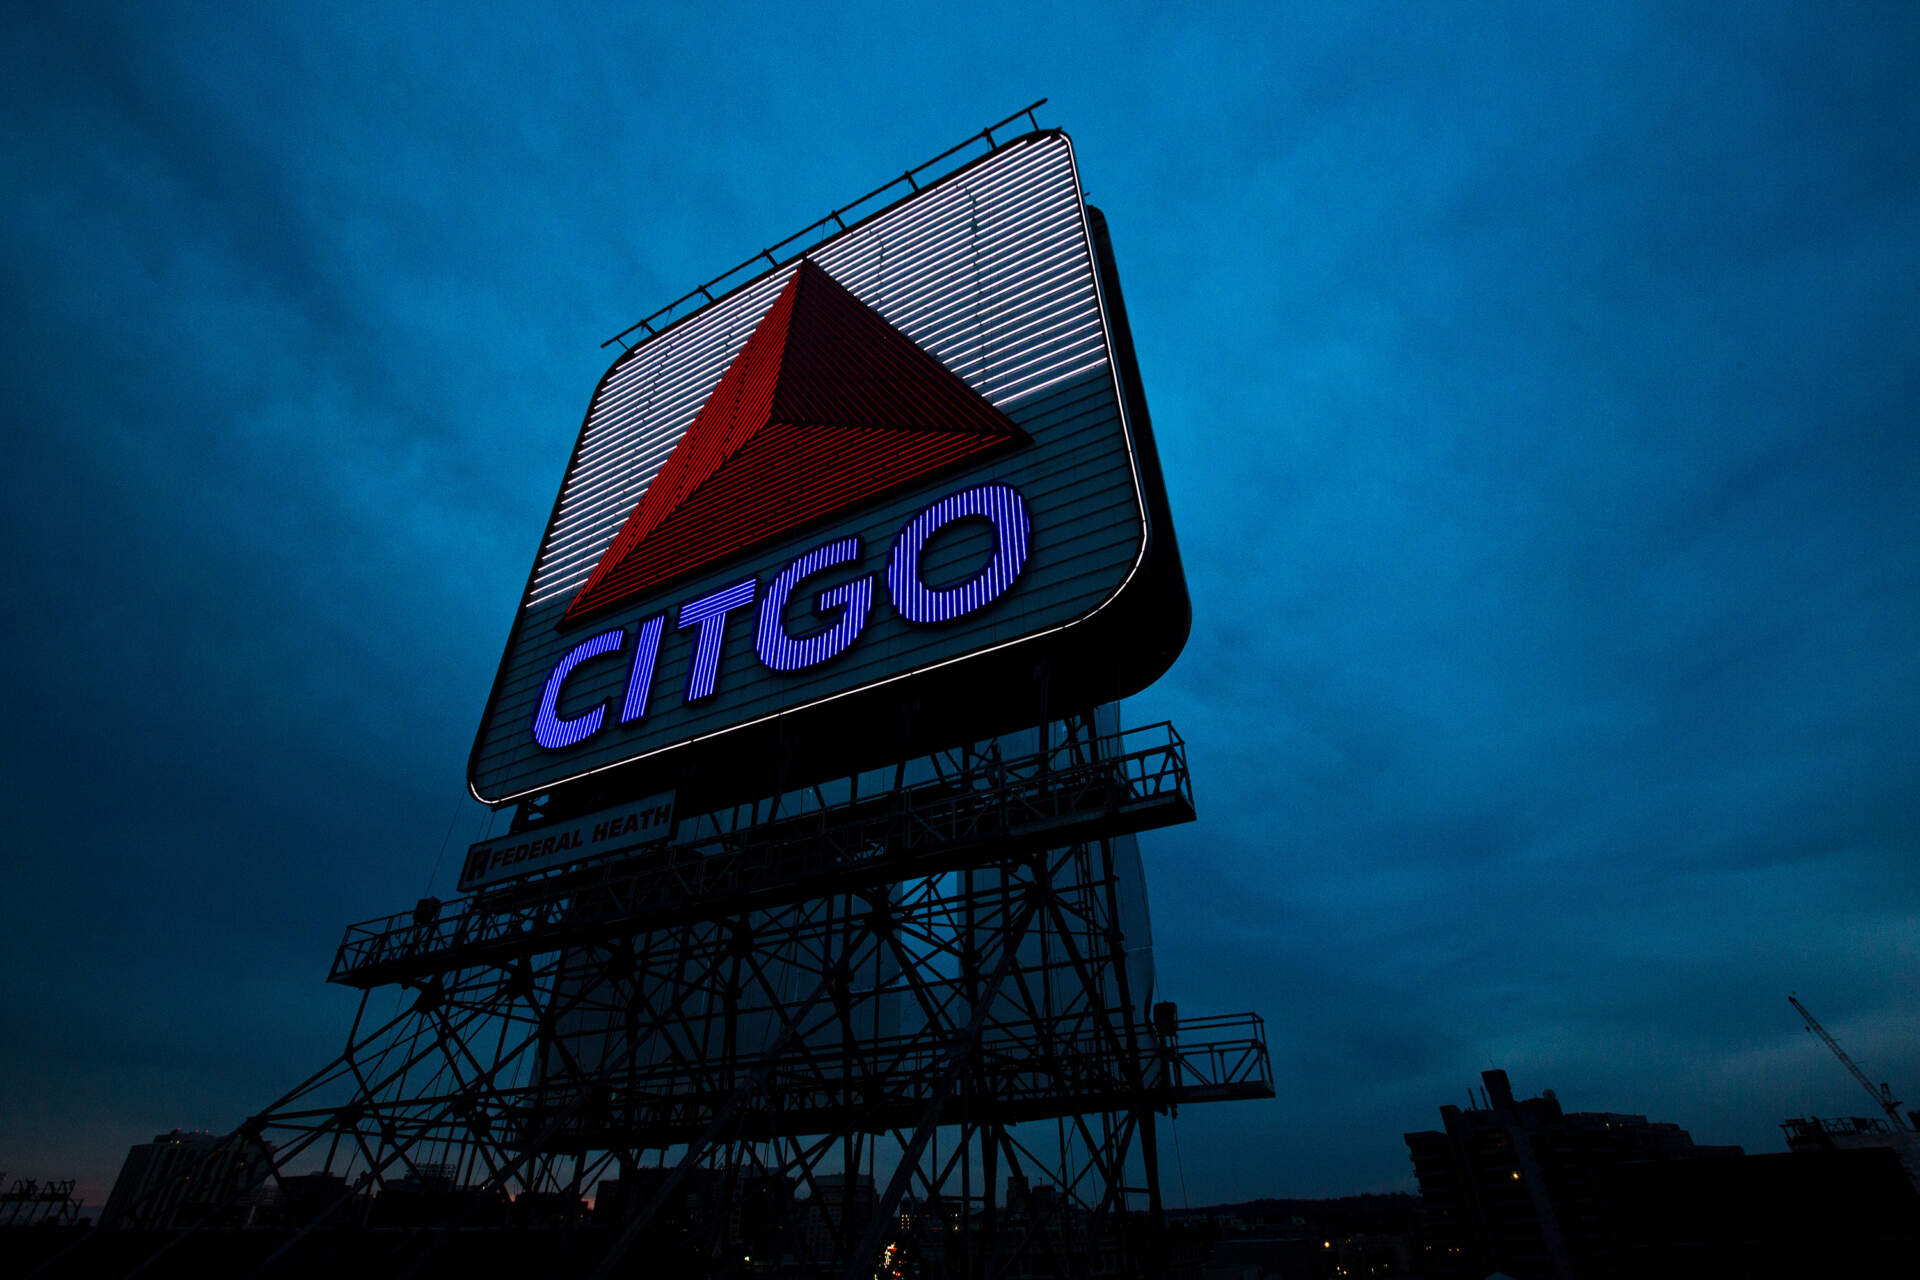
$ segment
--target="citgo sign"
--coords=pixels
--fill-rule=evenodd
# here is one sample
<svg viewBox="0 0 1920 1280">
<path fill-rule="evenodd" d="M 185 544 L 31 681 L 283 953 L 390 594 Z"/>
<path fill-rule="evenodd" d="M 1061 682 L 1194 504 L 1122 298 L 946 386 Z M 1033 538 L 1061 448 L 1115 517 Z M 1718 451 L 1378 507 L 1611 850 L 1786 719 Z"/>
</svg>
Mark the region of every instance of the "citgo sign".
<svg viewBox="0 0 1920 1280">
<path fill-rule="evenodd" d="M 619 358 L 596 390 L 518 612 L 470 761 L 470 788 L 489 804 L 548 794 L 580 808 L 670 786 L 701 802 L 1007 729 L 1137 689 L 1163 671 L 1185 639 L 1188 610 L 1103 223 L 1082 201 L 1070 141 L 1054 131 L 1015 141 L 694 312 Z"/>
</svg>

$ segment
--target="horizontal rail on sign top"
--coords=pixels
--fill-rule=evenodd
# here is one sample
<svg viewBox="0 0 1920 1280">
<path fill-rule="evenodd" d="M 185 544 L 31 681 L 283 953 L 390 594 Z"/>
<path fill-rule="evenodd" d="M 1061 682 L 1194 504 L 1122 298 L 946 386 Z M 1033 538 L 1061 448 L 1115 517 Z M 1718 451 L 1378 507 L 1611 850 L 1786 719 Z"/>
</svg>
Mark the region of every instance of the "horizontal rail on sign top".
<svg viewBox="0 0 1920 1280">
<path fill-rule="evenodd" d="M 602 342 L 602 348 L 618 343 L 626 350 L 634 350 L 624 339 L 643 327 L 650 338 L 658 334 L 654 324 L 696 297 L 709 304 L 718 296 L 714 290 L 741 272 L 764 263 L 767 269 L 777 268 L 783 261 L 776 253 L 813 233 L 837 234 L 849 228 L 846 215 L 905 183 L 910 193 L 920 191 L 919 175 L 984 140 L 989 155 L 1006 144 L 994 138 L 994 133 L 1024 117 L 1036 133 L 1039 129 L 1035 112 L 1049 100 L 1044 97 L 977 132 L 939 154 L 826 215 L 789 236 L 778 241 Z M 832 233 L 823 232 L 831 223 Z"/>
<path fill-rule="evenodd" d="M 1056 743 L 1024 756 L 975 755 L 963 772 L 726 831 L 706 830 L 649 852 L 612 858 L 478 892 L 425 922 L 409 910 L 351 925 L 337 950 L 328 981 L 361 988 L 412 981 L 471 965 L 504 963 L 590 939 L 672 926 L 691 917 L 767 908 L 1066 846 L 1192 821 L 1194 810 L 1184 742 L 1168 722 Z"/>
</svg>

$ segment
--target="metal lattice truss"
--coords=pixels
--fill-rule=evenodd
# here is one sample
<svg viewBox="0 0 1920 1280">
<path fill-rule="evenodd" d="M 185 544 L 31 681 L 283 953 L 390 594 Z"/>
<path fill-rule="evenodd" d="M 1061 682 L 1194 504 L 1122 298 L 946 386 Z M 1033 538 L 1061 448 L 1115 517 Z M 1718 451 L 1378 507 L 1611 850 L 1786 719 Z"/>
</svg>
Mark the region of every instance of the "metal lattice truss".
<svg viewBox="0 0 1920 1280">
<path fill-rule="evenodd" d="M 457 966 L 526 953 L 532 945 L 554 946 L 680 922 L 694 903 L 704 910 L 744 910 L 885 878 L 898 878 L 1119 832 L 1133 833 L 1192 820 L 1194 813 L 1183 740 L 1165 723 L 1096 737 L 1072 736 L 1011 757 L 994 744 L 926 757 L 928 777 L 909 783 L 900 773 L 877 794 L 862 794 L 858 778 L 683 822 L 679 839 L 651 856 L 608 861 L 473 897 L 431 920 L 406 911 L 350 926 L 333 964 L 330 981 L 362 987 L 407 980 Z"/>
<path fill-rule="evenodd" d="M 0 1227 L 49 1224 L 64 1225 L 78 1223 L 83 1202 L 73 1199 L 74 1179 L 42 1181 L 18 1177 L 5 1192 L 0 1194 Z M 0 1173 L 0 1185 L 5 1185 L 4 1175 Z"/>
<path fill-rule="evenodd" d="M 1129 965 L 1127 829 L 1161 820 L 1168 795 L 1191 812 L 1183 759 L 1169 728 L 1155 747 L 1164 769 L 1083 731 L 1076 744 L 1012 762 L 986 753 L 871 799 L 817 795 L 811 811 L 707 829 L 705 857 L 732 866 L 716 882 L 686 864 L 699 841 L 684 842 L 643 866 L 553 878 L 461 904 L 442 920 L 396 917 L 350 930 L 333 973 L 364 991 L 345 1051 L 231 1136 L 229 1159 L 262 1169 L 297 1229 L 276 1258 L 328 1223 L 433 1223 L 396 1246 L 395 1270 L 423 1269 L 449 1231 L 543 1211 L 577 1222 L 589 1197 L 609 1235 L 594 1274 L 679 1257 L 686 1273 L 873 1275 L 882 1260 L 912 1253 L 937 1274 L 1009 1275 L 1039 1250 L 1086 1274 L 1139 1271 L 1153 1252 L 1125 1224 L 1159 1216 L 1154 1117 L 1183 1101 L 1272 1096 L 1262 1025 L 1253 1015 L 1149 1026 Z"/>
</svg>

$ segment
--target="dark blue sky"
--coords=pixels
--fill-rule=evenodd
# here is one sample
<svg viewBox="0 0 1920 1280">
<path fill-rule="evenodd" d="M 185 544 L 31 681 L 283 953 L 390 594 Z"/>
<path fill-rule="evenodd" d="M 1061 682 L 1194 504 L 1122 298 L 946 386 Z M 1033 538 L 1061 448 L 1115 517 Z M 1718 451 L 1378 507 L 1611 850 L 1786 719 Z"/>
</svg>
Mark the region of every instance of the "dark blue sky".
<svg viewBox="0 0 1920 1280">
<path fill-rule="evenodd" d="M 1178 1140 L 1191 1201 L 1411 1187 L 1401 1131 L 1427 1127 L 1490 1064 L 1576 1108 L 1650 1112 L 1707 1140 L 1777 1151 L 1782 1117 L 1862 1112 L 1868 1101 L 1785 1006 L 1796 989 L 1872 1073 L 1920 1095 L 1920 100 L 1920 11 L 1911 5 L 1211 6 L 1202 14 L 1055 4 L 916 16 L 895 5 L 840 5 L 818 15 L 715 6 L 465 7 L 64 6 L 19 17 L 0 51 L 4 461 L 7 873 L 0 909 L 0 1171 L 79 1179 L 97 1204 L 129 1143 L 174 1126 L 227 1129 L 338 1050 L 354 1000 L 321 980 L 343 925 L 446 890 L 487 815 L 463 794 L 465 756 L 536 541 L 612 331 L 1035 96 L 1075 136 L 1088 193 L 1111 218 L 1196 607 L 1189 650 L 1126 718 L 1173 719 L 1190 742 L 1201 821 L 1144 839 L 1163 992 L 1188 1011 L 1266 1014 L 1280 1098 L 1182 1113 Z"/>
</svg>

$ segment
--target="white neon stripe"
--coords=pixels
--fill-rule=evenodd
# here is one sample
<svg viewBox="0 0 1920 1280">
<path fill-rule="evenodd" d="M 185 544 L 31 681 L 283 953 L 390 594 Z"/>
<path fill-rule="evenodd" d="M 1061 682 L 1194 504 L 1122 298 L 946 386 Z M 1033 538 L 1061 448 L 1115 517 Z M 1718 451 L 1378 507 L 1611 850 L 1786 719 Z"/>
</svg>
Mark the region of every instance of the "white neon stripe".
<svg viewBox="0 0 1920 1280">
<path fill-rule="evenodd" d="M 1036 160 L 1030 150 L 1042 142 L 1007 149 L 949 188 L 850 233 L 814 256 L 840 281 L 993 402 L 1005 405 L 1066 372 L 1096 368 L 1103 354 L 1095 291 L 1048 281 L 1049 269 L 1085 253 L 1068 147 Z M 578 590 L 791 272 L 780 269 L 636 348 L 601 390 L 540 554 L 528 605 Z M 910 275 L 894 269 L 908 242 L 914 261 Z M 1040 352 L 1017 364 L 1004 358 L 1019 349 Z M 979 220 L 976 268 L 973 219 Z"/>
</svg>

